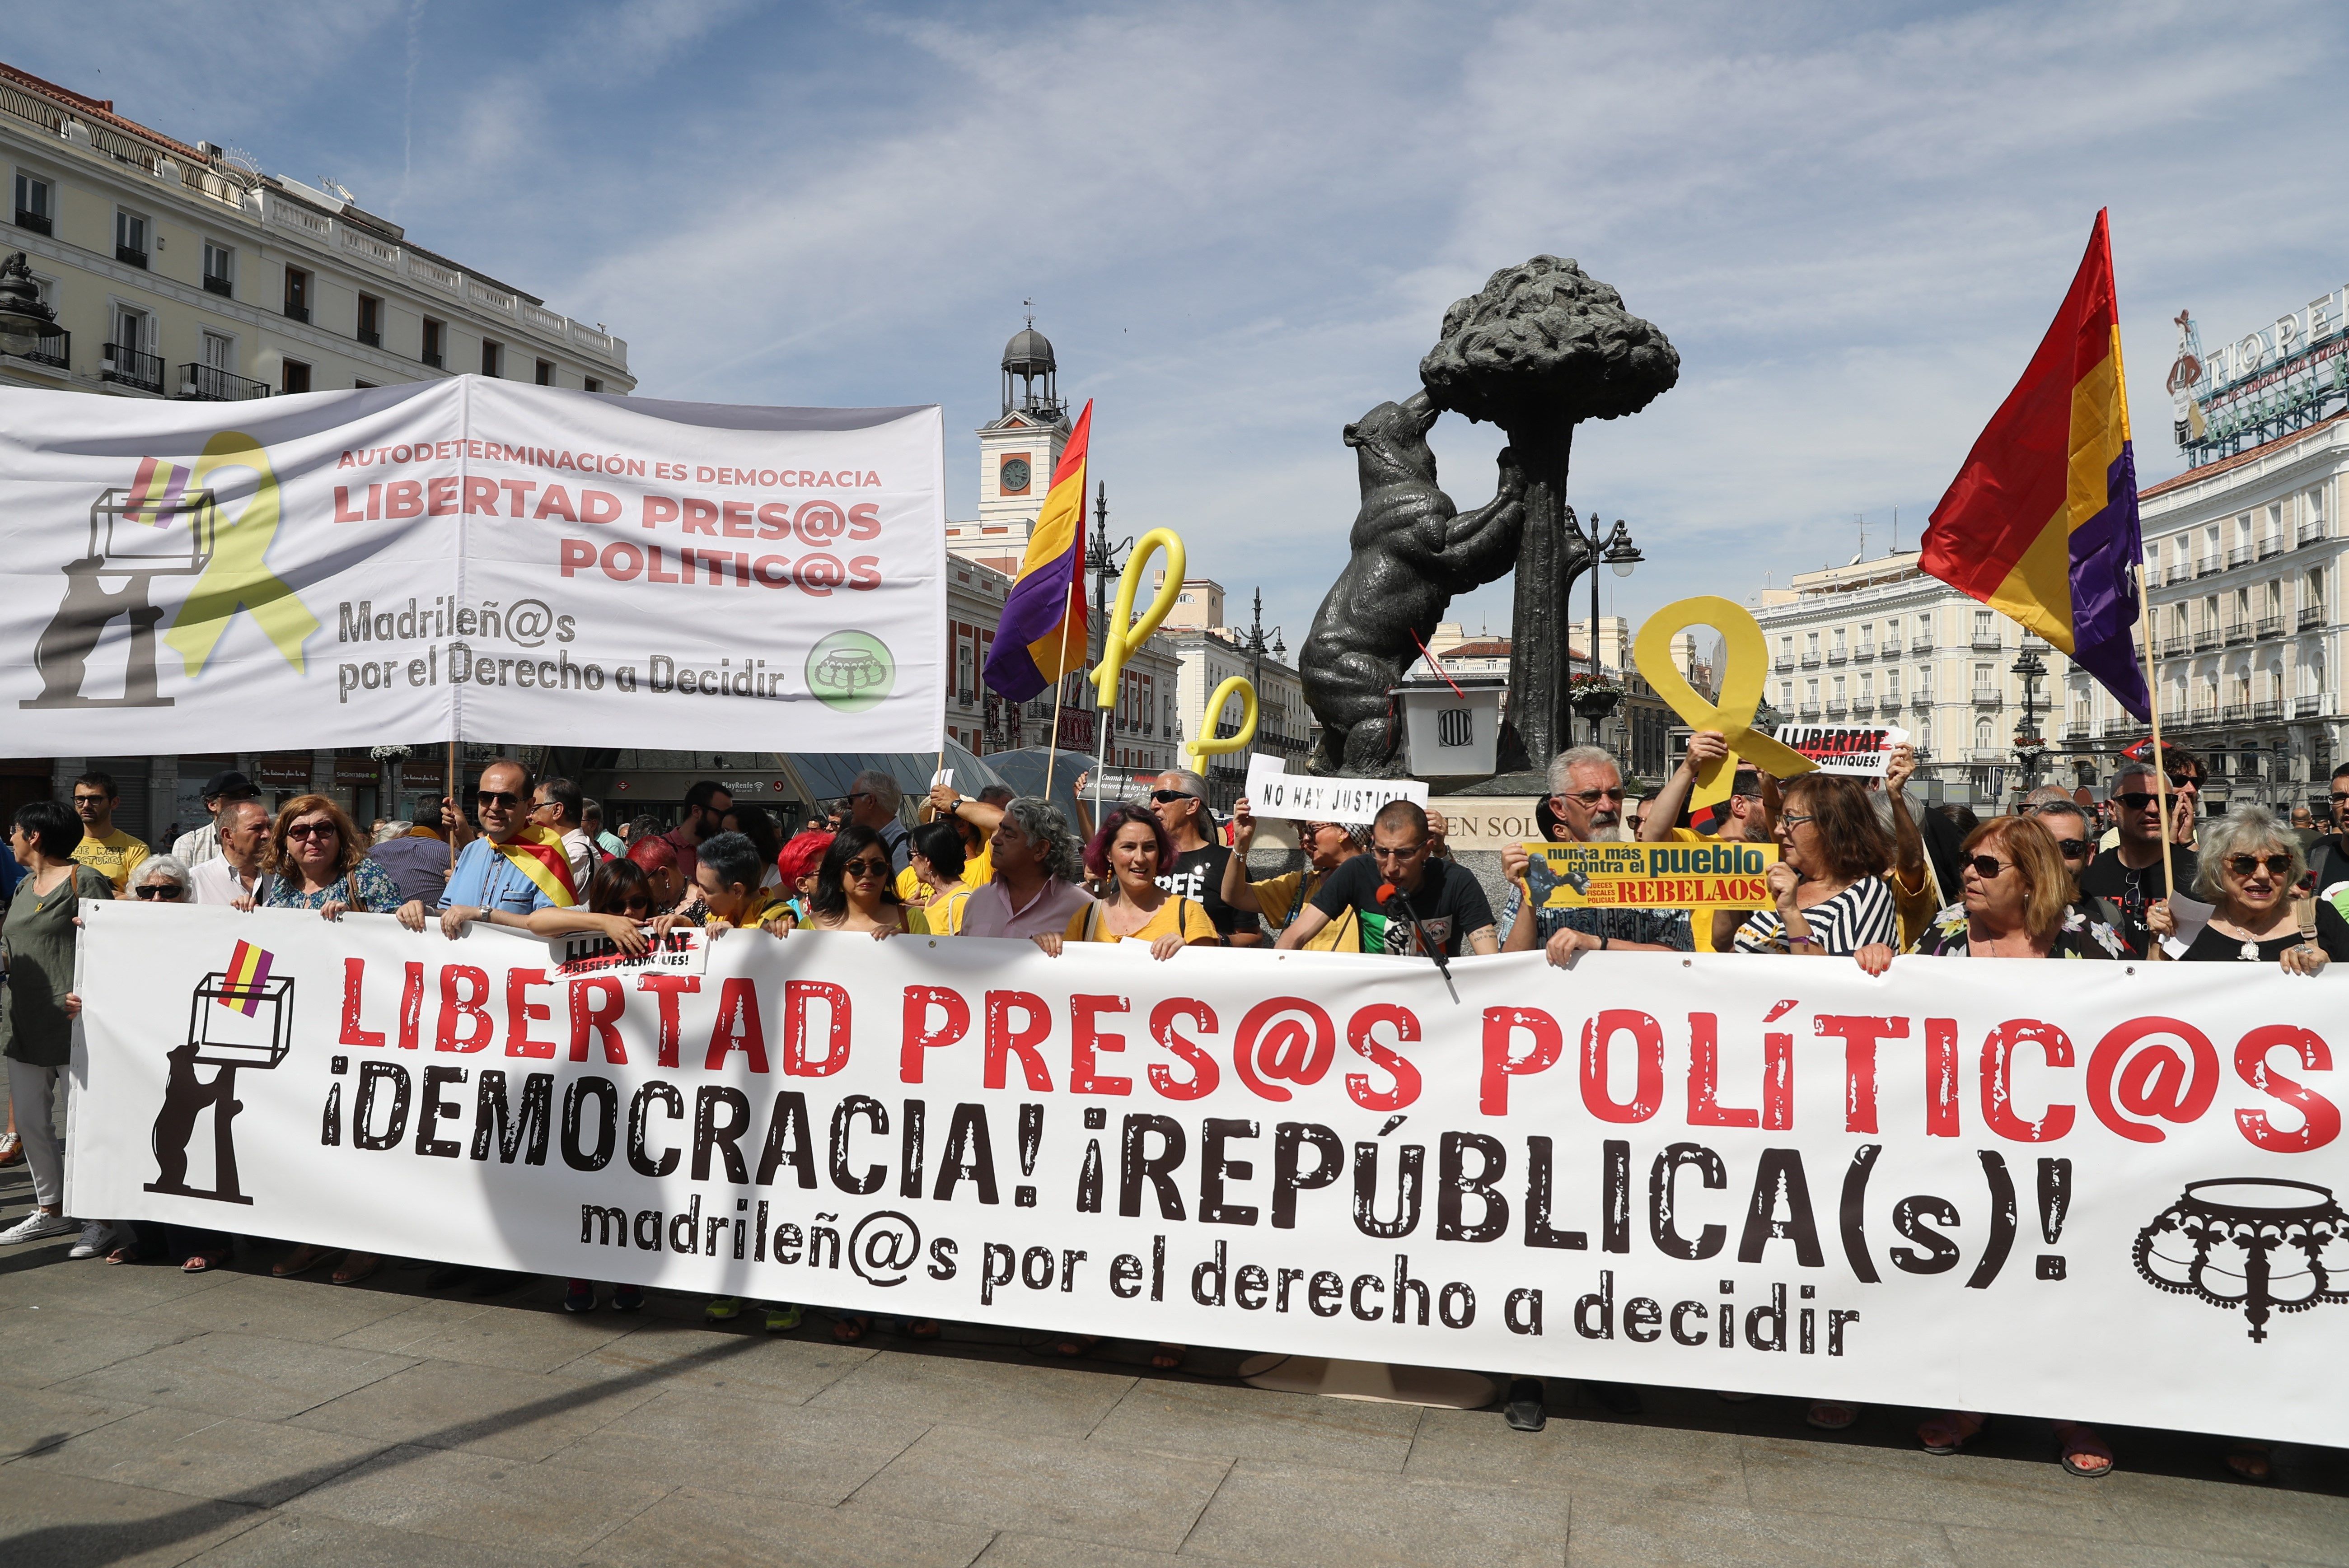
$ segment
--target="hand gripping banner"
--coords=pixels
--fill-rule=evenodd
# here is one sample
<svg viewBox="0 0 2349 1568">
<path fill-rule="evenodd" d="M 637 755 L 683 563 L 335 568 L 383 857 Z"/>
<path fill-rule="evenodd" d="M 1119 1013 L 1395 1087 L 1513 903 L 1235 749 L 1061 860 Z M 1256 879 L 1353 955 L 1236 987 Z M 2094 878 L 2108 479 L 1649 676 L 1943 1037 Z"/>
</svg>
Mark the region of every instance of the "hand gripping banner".
<svg viewBox="0 0 2349 1568">
<path fill-rule="evenodd" d="M 1330 954 L 1190 949 L 1162 964 L 1138 948 L 855 935 L 692 933 L 643 958 L 477 925 L 453 942 L 378 917 L 87 903 L 67 1209 L 501 1268 L 1032 1328 L 1361 1359 L 2037 1415 L 2333 1444 L 2349 1443 L 2349 1254 L 2336 1048 L 2349 979 L 2283 977 L 2267 967 L 1901 958 L 1879 979 L 1844 961 L 1588 954 L 1564 972 L 1530 954 L 1454 961 L 1457 1001 L 1423 963 Z"/>
</svg>

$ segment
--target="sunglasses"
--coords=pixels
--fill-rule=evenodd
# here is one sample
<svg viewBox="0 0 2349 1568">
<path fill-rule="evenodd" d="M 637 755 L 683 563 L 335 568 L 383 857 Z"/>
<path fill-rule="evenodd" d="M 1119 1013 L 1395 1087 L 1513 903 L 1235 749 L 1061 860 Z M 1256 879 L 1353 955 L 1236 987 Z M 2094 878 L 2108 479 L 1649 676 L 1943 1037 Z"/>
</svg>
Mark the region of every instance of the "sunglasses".
<svg viewBox="0 0 2349 1568">
<path fill-rule="evenodd" d="M 2158 797 L 2152 793 L 2137 791 L 2129 791 L 2112 796 L 2113 801 L 2130 810 L 2141 810 L 2157 800 Z"/>
<path fill-rule="evenodd" d="M 521 803 L 521 798 L 517 792 L 481 790 L 476 793 L 477 807 L 483 809 L 494 807 L 511 810 Z"/>
<path fill-rule="evenodd" d="M 1984 881 L 1996 880 L 2013 862 L 2003 862 L 1991 855 L 1976 855 L 1968 858 L 1964 863 Z"/>
<path fill-rule="evenodd" d="M 1556 793 L 1550 798 L 1554 800 L 1575 800 L 1586 806 L 1595 805 L 1603 799 L 1619 801 L 1626 798 L 1626 791 L 1621 786 L 1609 789 L 1589 789 L 1578 791 Z"/>
<path fill-rule="evenodd" d="M 1374 845 L 1371 852 L 1376 860 L 1382 861 L 1390 860 L 1405 860 L 1420 853 L 1428 847 L 1423 841 L 1418 844 L 1402 848 Z"/>
<path fill-rule="evenodd" d="M 622 905 L 623 913 L 633 914 L 650 913 L 652 907 L 651 900 L 644 895 L 636 895 L 626 900 Z"/>
<path fill-rule="evenodd" d="M 2263 867 L 2272 876 L 2281 877 L 2289 872 L 2292 861 L 2290 855 L 2282 853 L 2262 857 L 2242 854 L 2230 857 L 2226 862 L 2229 872 L 2239 877 L 2249 877 Z"/>
<path fill-rule="evenodd" d="M 2077 859 L 2085 855 L 2090 848 L 2089 841 L 2080 839 L 2063 839 L 2056 841 L 2061 855 L 2067 860 Z"/>
<path fill-rule="evenodd" d="M 286 836 L 290 839 L 308 839 L 317 837 L 338 837 L 338 829 L 333 822 L 308 822 L 294 824 L 286 829 Z"/>
<path fill-rule="evenodd" d="M 1162 804 L 1176 800 L 1196 799 L 1186 791 L 1178 789 L 1158 789 L 1153 791 L 1150 798 L 1154 803 Z"/>
<path fill-rule="evenodd" d="M 2330 799 L 2334 802 L 2349 801 L 2349 792 L 2341 792 L 2337 791 L 2331 794 Z"/>
<path fill-rule="evenodd" d="M 888 873 L 890 868 L 888 861 L 860 859 L 845 862 L 843 867 L 843 874 L 850 877 L 883 876 Z"/>
<path fill-rule="evenodd" d="M 168 901 L 177 901 L 183 897 L 184 890 L 176 885 L 150 883 L 134 889 L 135 897 L 143 901 L 159 899 Z"/>
</svg>

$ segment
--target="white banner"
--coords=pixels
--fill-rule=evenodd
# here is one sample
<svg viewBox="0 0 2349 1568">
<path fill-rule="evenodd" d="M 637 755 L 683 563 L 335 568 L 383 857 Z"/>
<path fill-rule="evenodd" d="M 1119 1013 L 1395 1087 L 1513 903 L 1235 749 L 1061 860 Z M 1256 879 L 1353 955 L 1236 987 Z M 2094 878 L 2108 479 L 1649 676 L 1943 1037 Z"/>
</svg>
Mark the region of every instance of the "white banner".
<svg viewBox="0 0 2349 1568">
<path fill-rule="evenodd" d="M 1568 973 L 1530 955 L 1453 961 L 1453 990 L 1424 963 L 1344 955 L 1074 945 L 1053 960 L 1024 943 L 737 933 L 709 943 L 704 971 L 557 974 L 567 954 L 524 934 L 476 926 L 454 943 L 377 917 L 85 903 L 85 1037 L 73 1101 L 67 1209 L 526 1271 L 956 1319 L 1344 1357 L 2024 1414 L 2349 1444 L 2349 1253 L 2334 1048 L 2349 979 L 2285 979 L 2266 967 L 1901 959 L 1879 980 L 1842 961 L 1588 954 Z"/>
<path fill-rule="evenodd" d="M 1880 778 L 1885 775 L 1891 749 L 1909 742 L 1909 731 L 1897 726 L 1795 724 L 1777 727 L 1774 738 L 1816 764 L 1821 771 L 1857 778 Z"/>
<path fill-rule="evenodd" d="M 721 733 L 748 750 L 922 751 L 936 745 L 944 706 L 942 424 L 938 407 L 832 410 L 740 407 L 594 395 L 468 376 L 398 387 L 221 405 L 0 390 L 0 753 L 24 755 L 365 745 L 450 738 L 547 743 L 602 731 L 647 746 L 691 748 Z"/>
<path fill-rule="evenodd" d="M 1395 799 L 1409 800 L 1426 808 L 1430 800 L 1429 785 L 1414 779 L 1377 779 L 1288 774 L 1281 756 L 1251 752 L 1245 787 L 1253 815 L 1269 819 L 1369 825 L 1383 807 Z"/>
</svg>

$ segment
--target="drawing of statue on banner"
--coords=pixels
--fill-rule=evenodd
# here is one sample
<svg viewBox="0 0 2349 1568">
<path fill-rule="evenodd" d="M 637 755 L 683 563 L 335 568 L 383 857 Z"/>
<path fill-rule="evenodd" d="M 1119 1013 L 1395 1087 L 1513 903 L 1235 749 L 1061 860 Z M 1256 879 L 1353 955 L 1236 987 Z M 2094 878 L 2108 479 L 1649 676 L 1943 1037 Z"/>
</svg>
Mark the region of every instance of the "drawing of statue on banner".
<svg viewBox="0 0 2349 1568">
<path fill-rule="evenodd" d="M 87 549 L 61 568 L 67 581 L 57 609 L 36 643 L 35 664 L 42 682 L 41 695 L 19 701 L 24 708 L 171 707 L 175 700 L 160 690 L 156 628 L 168 612 L 152 602 L 157 578 L 196 578 L 165 637 L 191 678 L 200 676 L 236 612 L 248 612 L 292 668 L 305 671 L 304 643 L 321 624 L 265 562 L 281 518 L 280 489 L 264 448 L 249 435 L 225 430 L 211 438 L 192 467 L 151 457 L 140 459 L 128 486 L 104 490 L 89 508 Z M 123 683 L 119 696 L 90 693 L 90 663 L 109 627 L 119 620 L 128 628 Z M 232 517 L 222 503 L 224 490 L 231 505 L 250 482 L 250 493 Z"/>
<path fill-rule="evenodd" d="M 242 1192 L 231 1125 L 244 1105 L 234 1096 L 237 1069 L 270 1070 L 281 1065 L 290 1049 L 292 977 L 272 974 L 275 954 L 251 943 L 239 940 L 224 969 L 206 974 L 191 995 L 187 1039 L 165 1054 L 169 1068 L 163 1101 L 150 1137 L 159 1172 L 145 1191 L 250 1205 L 254 1200 Z M 212 1111 L 213 1184 L 210 1189 L 189 1185 L 190 1147 L 205 1109 Z M 214 1068 L 209 1082 L 197 1077 L 199 1065 Z M 332 1092 L 338 1106 L 340 1084 Z"/>
</svg>

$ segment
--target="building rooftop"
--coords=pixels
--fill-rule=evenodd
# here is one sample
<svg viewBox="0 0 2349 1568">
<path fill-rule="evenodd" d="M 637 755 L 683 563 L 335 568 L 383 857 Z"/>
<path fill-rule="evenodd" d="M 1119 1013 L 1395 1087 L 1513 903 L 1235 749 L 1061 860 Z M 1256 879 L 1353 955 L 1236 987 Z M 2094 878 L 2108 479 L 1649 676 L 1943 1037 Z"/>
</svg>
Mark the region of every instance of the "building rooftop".
<svg viewBox="0 0 2349 1568">
<path fill-rule="evenodd" d="M 2349 418 L 2349 411 L 2344 411 L 2263 444 L 2188 470 L 2140 491 L 2140 500 L 2150 500 L 2191 484 L 2208 480 L 2278 453 Z"/>
</svg>

